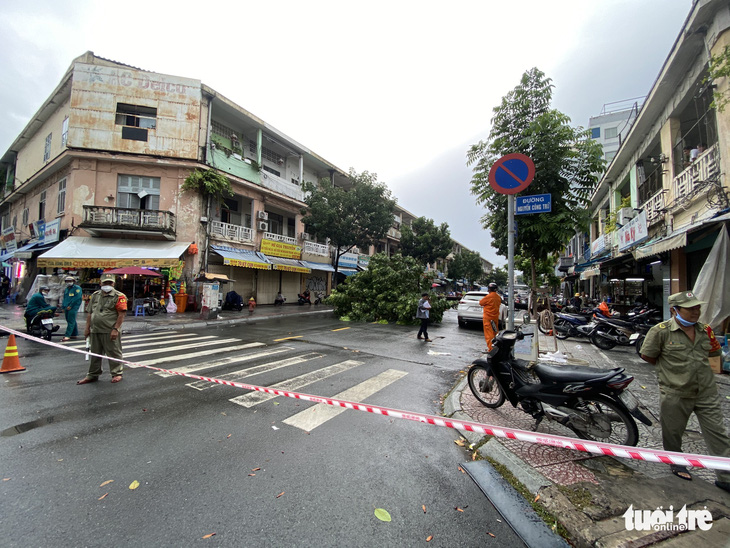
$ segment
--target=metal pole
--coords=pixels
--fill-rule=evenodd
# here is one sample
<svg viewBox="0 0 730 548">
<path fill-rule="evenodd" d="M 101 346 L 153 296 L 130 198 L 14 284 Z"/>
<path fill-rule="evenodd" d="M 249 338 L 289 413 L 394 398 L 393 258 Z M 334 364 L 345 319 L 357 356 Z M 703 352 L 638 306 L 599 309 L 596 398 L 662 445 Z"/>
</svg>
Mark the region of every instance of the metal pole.
<svg viewBox="0 0 730 548">
<path fill-rule="evenodd" d="M 515 199 L 514 195 L 508 195 L 508 287 L 509 295 L 508 302 L 509 312 L 508 316 L 507 329 L 514 330 L 514 238 L 515 234 L 514 223 L 514 217 Z"/>
</svg>

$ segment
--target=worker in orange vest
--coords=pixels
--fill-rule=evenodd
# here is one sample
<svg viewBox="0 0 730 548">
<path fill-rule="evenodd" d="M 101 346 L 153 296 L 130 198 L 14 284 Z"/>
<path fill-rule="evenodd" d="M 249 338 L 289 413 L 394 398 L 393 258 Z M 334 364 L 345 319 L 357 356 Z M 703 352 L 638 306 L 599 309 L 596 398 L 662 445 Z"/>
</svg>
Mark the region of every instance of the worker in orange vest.
<svg viewBox="0 0 730 548">
<path fill-rule="evenodd" d="M 495 337 L 498 331 L 498 327 L 500 308 L 502 301 L 501 297 L 497 292 L 497 284 L 493 282 L 488 284 L 488 293 L 478 302 L 483 308 L 483 324 L 484 334 L 488 349 L 491 351 L 492 347 L 492 341 Z"/>
</svg>

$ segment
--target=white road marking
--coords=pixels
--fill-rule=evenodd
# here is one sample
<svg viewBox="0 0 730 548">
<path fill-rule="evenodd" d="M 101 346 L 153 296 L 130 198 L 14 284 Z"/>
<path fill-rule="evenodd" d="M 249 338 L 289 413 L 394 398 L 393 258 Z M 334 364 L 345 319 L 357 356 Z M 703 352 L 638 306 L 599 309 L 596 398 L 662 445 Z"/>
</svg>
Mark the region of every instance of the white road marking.
<svg viewBox="0 0 730 548">
<path fill-rule="evenodd" d="M 162 335 L 152 339 L 146 336 L 143 338 L 133 337 L 122 335 L 122 343 L 124 348 L 132 347 L 127 343 L 144 343 L 149 341 L 149 344 L 153 344 L 159 341 L 185 340 L 189 340 L 195 338 L 211 338 L 216 336 L 206 336 L 202 337 L 195 334 L 169 334 L 165 335 Z M 65 346 L 77 348 L 85 348 L 86 342 L 85 340 L 80 340 L 69 343 L 63 343 Z"/>
<path fill-rule="evenodd" d="M 406 372 L 390 369 L 332 397 L 334 399 L 358 402 L 362 402 L 367 398 L 396 381 L 405 376 Z M 317 404 L 286 419 L 282 422 L 308 432 L 347 410 L 346 408 L 332 406 L 324 404 Z"/>
<path fill-rule="evenodd" d="M 222 365 L 243 361 L 275 354 L 294 349 L 290 347 L 277 347 L 277 349 L 240 356 L 233 356 L 214 362 L 202 362 L 197 364 L 175 368 L 174 370 L 186 373 L 190 373 Z M 211 350 L 201 351 L 201 352 L 185 354 L 177 356 L 172 356 L 139 362 L 142 365 L 153 365 L 204 356 L 210 356 Z M 255 342 L 226 348 L 218 350 L 217 352 L 227 352 L 265 346 L 265 343 Z M 174 376 L 172 374 L 161 372 L 155 373 L 162 377 Z"/>
<path fill-rule="evenodd" d="M 286 391 L 296 391 L 305 386 L 358 366 L 364 363 L 353 360 L 347 360 L 337 364 L 278 383 L 271 386 L 269 388 Z M 256 391 L 228 400 L 234 403 L 249 408 L 256 405 L 277 397 L 276 395 Z"/>
<path fill-rule="evenodd" d="M 219 344 L 222 345 L 230 343 L 241 342 L 240 339 L 230 338 L 232 339 L 216 339 L 211 341 L 199 342 L 175 346 L 169 346 L 161 348 L 150 349 L 133 352 L 130 353 L 124 352 L 125 359 L 141 355 L 157 354 L 202 347 L 210 346 Z M 226 351 L 226 347 L 222 347 L 217 351 Z"/>
<path fill-rule="evenodd" d="M 225 380 L 235 381 L 265 372 L 273 371 L 280 368 L 305 362 L 306 361 L 323 357 L 323 354 L 310 353 L 300 356 L 271 362 L 254 367 L 217 376 L 217 378 Z M 185 385 L 201 391 L 221 385 L 206 381 L 196 381 Z M 237 359 L 228 363 L 236 363 L 244 360 L 237 358 Z M 251 359 L 246 356 L 246 360 Z"/>
</svg>

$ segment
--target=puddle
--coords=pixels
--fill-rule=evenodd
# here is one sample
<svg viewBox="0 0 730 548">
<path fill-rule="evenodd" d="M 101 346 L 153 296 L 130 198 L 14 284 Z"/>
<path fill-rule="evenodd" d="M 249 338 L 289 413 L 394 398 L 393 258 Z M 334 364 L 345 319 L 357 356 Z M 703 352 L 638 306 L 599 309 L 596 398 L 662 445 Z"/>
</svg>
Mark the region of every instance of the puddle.
<svg viewBox="0 0 730 548">
<path fill-rule="evenodd" d="M 23 433 L 42 426 L 46 424 L 50 424 L 54 422 L 54 417 L 52 416 L 47 418 L 41 419 L 20 424 L 6 429 L 0 432 L 0 436 L 4 437 L 8 437 Z"/>
</svg>

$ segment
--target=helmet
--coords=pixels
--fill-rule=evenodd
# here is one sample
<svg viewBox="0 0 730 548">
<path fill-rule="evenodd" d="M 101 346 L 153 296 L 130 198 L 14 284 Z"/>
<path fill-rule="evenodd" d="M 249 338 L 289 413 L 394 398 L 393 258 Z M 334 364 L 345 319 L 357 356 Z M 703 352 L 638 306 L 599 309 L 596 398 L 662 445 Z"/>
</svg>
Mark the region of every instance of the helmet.
<svg viewBox="0 0 730 548">
<path fill-rule="evenodd" d="M 491 292 L 496 292 L 498 288 L 497 284 L 493 282 L 492 282 L 488 284 L 488 291 Z"/>
<path fill-rule="evenodd" d="M 580 293 L 575 293 L 574 297 L 575 296 L 576 297 L 580 297 Z"/>
<path fill-rule="evenodd" d="M 50 291 L 50 287 L 46 285 L 42 285 L 39 287 L 39 291 Z"/>
<path fill-rule="evenodd" d="M 75 282 L 75 278 L 73 276 L 69 275 L 64 278 L 64 281 L 70 281 Z"/>
</svg>

